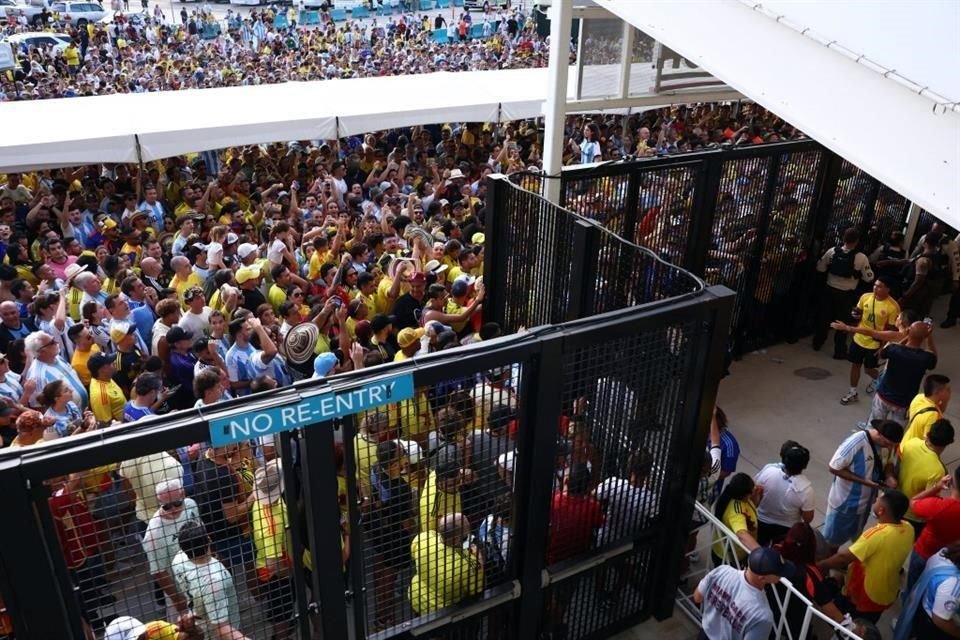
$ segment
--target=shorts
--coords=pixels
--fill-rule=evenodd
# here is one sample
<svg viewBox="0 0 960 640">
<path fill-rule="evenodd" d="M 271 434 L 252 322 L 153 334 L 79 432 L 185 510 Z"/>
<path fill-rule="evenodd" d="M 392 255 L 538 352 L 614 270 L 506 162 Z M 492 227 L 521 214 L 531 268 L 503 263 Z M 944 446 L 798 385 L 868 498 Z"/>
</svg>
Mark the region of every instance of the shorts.
<svg viewBox="0 0 960 640">
<path fill-rule="evenodd" d="M 822 533 L 826 542 L 835 546 L 839 546 L 857 537 L 863 530 L 870 512 L 869 505 L 873 503 L 870 499 L 862 509 L 828 509 L 825 519 Z"/>
<path fill-rule="evenodd" d="M 254 549 L 252 541 L 245 537 L 239 536 L 215 541 L 213 545 L 218 559 L 230 570 L 246 565 L 252 565 L 254 558 Z"/>
<path fill-rule="evenodd" d="M 871 412 L 868 418 L 868 425 L 874 420 L 892 420 L 898 423 L 902 426 L 906 426 L 907 412 L 907 408 L 893 405 L 883 400 L 880 394 L 876 393 L 872 401 Z"/>
<path fill-rule="evenodd" d="M 876 369 L 879 365 L 879 349 L 872 350 L 863 347 L 853 340 L 848 347 L 848 361 L 854 364 L 864 365 L 869 369 Z"/>
<path fill-rule="evenodd" d="M 293 618 L 295 600 L 292 581 L 289 577 L 282 577 L 275 575 L 266 580 L 258 581 L 259 589 L 258 600 L 262 602 L 264 607 L 264 615 L 269 622 L 276 623 L 287 621 Z"/>
</svg>

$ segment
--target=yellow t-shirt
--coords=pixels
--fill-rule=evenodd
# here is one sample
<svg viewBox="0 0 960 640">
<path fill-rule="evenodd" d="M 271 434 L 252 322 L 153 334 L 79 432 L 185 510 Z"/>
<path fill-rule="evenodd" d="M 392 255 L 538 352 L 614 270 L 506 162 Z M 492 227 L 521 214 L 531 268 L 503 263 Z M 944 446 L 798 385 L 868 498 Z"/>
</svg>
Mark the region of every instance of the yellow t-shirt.
<svg viewBox="0 0 960 640">
<path fill-rule="evenodd" d="M 280 286 L 274 284 L 269 287 L 267 299 L 273 308 L 275 313 L 279 315 L 279 306 L 288 299 L 286 293 Z"/>
<path fill-rule="evenodd" d="M 745 530 L 756 539 L 758 534 L 758 518 L 756 508 L 750 500 L 732 500 L 725 509 L 721 519 L 724 525 L 728 527 L 734 534 Z M 724 552 L 722 539 L 719 535 L 715 540 L 713 547 L 713 551 L 717 556 L 722 557 Z M 748 553 L 736 546 L 736 557 L 742 561 Z"/>
<path fill-rule="evenodd" d="M 459 492 L 449 493 L 437 490 L 437 476 L 436 471 L 431 471 L 423 487 L 419 500 L 419 519 L 421 532 L 435 530 L 437 526 L 437 518 L 446 514 L 462 513 L 462 504 Z"/>
<path fill-rule="evenodd" d="M 75 46 L 71 45 L 64 49 L 63 54 L 66 61 L 69 66 L 79 66 L 80 62 L 80 58 L 79 51 Z"/>
<path fill-rule="evenodd" d="M 183 295 L 188 288 L 195 287 L 203 288 L 203 281 L 195 271 L 191 271 L 191 273 L 185 280 L 180 280 L 178 275 L 174 277 L 170 284 L 176 291 L 181 302 L 182 309 L 187 309 L 188 307 L 187 303 L 183 300 Z"/>
<path fill-rule="evenodd" d="M 927 446 L 925 439 L 914 438 L 901 443 L 901 453 L 902 457 L 899 467 L 899 488 L 908 498 L 912 498 L 940 480 L 947 472 L 938 455 Z M 911 519 L 920 520 L 909 511 L 908 515 Z"/>
<path fill-rule="evenodd" d="M 101 422 L 109 422 L 113 420 L 122 421 L 123 408 L 127 400 L 121 388 L 112 380 L 104 382 L 92 378 L 90 385 L 90 408 L 97 420 Z"/>
<path fill-rule="evenodd" d="M 377 442 L 369 439 L 362 434 L 358 434 L 354 440 L 355 463 L 357 471 L 358 481 L 363 495 L 367 496 L 371 496 L 371 486 L 370 475 L 373 465 L 377 463 Z"/>
<path fill-rule="evenodd" d="M 375 297 L 375 313 L 380 313 L 389 314 L 391 313 L 396 300 L 392 300 L 387 296 L 393 285 L 393 280 L 389 279 L 388 277 L 384 276 L 378 285 Z"/>
<path fill-rule="evenodd" d="M 850 578 L 845 591 L 860 611 L 872 610 L 870 603 L 863 599 L 864 594 L 874 604 L 884 606 L 892 604 L 896 599 L 900 585 L 900 570 L 910 553 L 914 542 L 914 529 L 909 523 L 902 521 L 897 524 L 881 523 L 864 532 L 848 549 L 858 559 L 850 566 Z"/>
<path fill-rule="evenodd" d="M 251 509 L 252 528 L 254 545 L 256 551 L 255 568 L 260 569 L 267 567 L 267 560 L 281 560 L 287 557 L 286 550 L 286 539 L 287 517 L 284 501 L 280 499 L 272 505 L 259 500 L 254 503 Z"/>
<path fill-rule="evenodd" d="M 414 560 L 416 573 L 411 581 L 409 593 L 412 607 L 418 614 L 423 615 L 454 605 L 467 597 L 481 592 L 484 586 L 484 574 L 482 566 L 476 557 L 469 550 L 445 545 L 440 534 L 434 531 L 427 531 L 416 536 L 411 545 L 411 554 Z"/>
<path fill-rule="evenodd" d="M 934 423 L 943 416 L 938 406 L 926 397 L 923 393 L 919 393 L 911 402 L 908 412 L 907 428 L 901 442 L 901 446 L 911 439 L 924 439 Z"/>
<path fill-rule="evenodd" d="M 893 326 L 900 311 L 899 305 L 890 297 L 884 300 L 877 300 L 872 292 L 861 295 L 856 308 L 862 313 L 858 327 L 867 328 L 880 331 Z M 869 336 L 856 333 L 853 339 L 859 346 L 869 350 L 875 350 L 881 347 L 881 342 Z"/>
<path fill-rule="evenodd" d="M 71 359 L 71 364 L 84 386 L 89 386 L 91 381 L 91 375 L 88 368 L 88 359 L 95 353 L 100 353 L 99 345 L 93 344 L 89 350 L 85 352 L 78 350 L 75 351 Z"/>
</svg>

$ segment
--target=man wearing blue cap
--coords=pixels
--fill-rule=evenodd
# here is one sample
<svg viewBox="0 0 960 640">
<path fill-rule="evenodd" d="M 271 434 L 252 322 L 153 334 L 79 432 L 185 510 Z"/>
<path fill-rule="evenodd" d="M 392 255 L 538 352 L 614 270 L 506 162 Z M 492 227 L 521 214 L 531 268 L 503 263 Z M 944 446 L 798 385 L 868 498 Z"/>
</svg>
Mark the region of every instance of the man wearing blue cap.
<svg viewBox="0 0 960 640">
<path fill-rule="evenodd" d="M 775 584 L 784 572 L 784 563 L 778 552 L 768 546 L 755 549 L 747 556 L 747 568 L 742 570 L 726 565 L 717 567 L 708 573 L 698 585 L 693 595 L 694 601 L 702 606 L 702 629 L 699 638 L 713 640 L 766 640 L 772 631 L 774 620 L 764 590 L 765 586 Z"/>
</svg>

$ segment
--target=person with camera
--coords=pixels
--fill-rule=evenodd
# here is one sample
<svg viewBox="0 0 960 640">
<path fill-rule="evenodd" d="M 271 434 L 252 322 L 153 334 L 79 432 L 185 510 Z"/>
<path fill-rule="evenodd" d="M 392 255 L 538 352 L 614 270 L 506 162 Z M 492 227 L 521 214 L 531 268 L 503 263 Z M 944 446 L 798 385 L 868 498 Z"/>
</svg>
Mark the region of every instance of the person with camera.
<svg viewBox="0 0 960 640">
<path fill-rule="evenodd" d="M 857 327 L 880 331 L 895 329 L 895 323 L 901 309 L 892 297 L 889 284 L 878 277 L 874 282 L 872 292 L 863 294 L 850 314 L 858 323 Z M 882 345 L 881 341 L 867 334 L 855 332 L 850 344 L 847 357 L 851 364 L 849 376 L 850 389 L 841 399 L 841 404 L 847 405 L 858 400 L 858 387 L 863 366 L 871 380 L 866 389 L 868 394 L 873 393 L 876 381 L 879 375 L 879 352 Z"/>
</svg>

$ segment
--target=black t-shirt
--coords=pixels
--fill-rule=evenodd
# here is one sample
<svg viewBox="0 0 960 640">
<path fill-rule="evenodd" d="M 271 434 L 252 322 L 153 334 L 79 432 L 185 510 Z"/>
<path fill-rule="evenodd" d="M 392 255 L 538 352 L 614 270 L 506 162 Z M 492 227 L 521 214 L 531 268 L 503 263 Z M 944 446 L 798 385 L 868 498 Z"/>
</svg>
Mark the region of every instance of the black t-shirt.
<svg viewBox="0 0 960 640">
<path fill-rule="evenodd" d="M 249 310 L 254 313 L 255 313 L 258 306 L 267 302 L 264 296 L 258 288 L 253 288 L 255 289 L 243 290 L 242 289 L 243 299 L 241 306 L 242 307 Z"/>
<path fill-rule="evenodd" d="M 394 306 L 393 313 L 396 319 L 395 327 L 399 330 L 405 328 L 416 328 L 420 326 L 419 317 L 424 305 L 424 301 L 418 301 L 408 293 L 399 297 Z"/>
<path fill-rule="evenodd" d="M 203 458 L 197 463 L 194 475 L 194 497 L 198 505 L 201 518 L 211 538 L 215 542 L 236 538 L 241 534 L 240 527 L 227 521 L 223 509 L 223 502 L 232 502 L 237 499 L 239 491 L 239 478 L 233 470 L 226 466 L 217 464 L 209 459 Z"/>
<path fill-rule="evenodd" d="M 412 493 L 407 482 L 402 477 L 390 478 L 377 464 L 371 471 L 372 498 L 376 504 L 370 511 L 366 529 L 367 541 L 374 548 L 376 553 L 394 556 L 399 554 L 404 556 L 408 555 L 412 536 L 403 526 L 403 522 L 414 518 L 412 499 Z"/>
<path fill-rule="evenodd" d="M 888 362 L 885 372 L 878 387 L 877 391 L 886 402 L 901 407 L 908 407 L 913 398 L 917 394 L 926 371 L 933 369 L 937 366 L 937 356 L 931 352 L 898 344 L 888 344 L 883 350 Z"/>
</svg>

